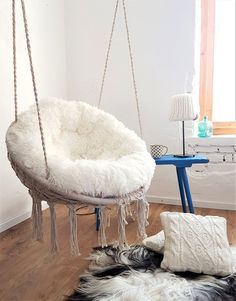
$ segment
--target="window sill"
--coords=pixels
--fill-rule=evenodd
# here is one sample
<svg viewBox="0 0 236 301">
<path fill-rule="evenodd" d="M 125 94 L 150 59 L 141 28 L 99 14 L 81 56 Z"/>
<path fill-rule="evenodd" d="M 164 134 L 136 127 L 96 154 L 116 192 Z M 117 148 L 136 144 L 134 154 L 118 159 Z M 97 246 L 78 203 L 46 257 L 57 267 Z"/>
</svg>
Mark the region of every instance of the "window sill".
<svg viewBox="0 0 236 301">
<path fill-rule="evenodd" d="M 235 145 L 236 143 L 236 135 L 212 135 L 214 136 L 204 138 L 204 137 L 193 136 L 191 137 L 186 138 L 187 143 L 192 144 L 198 144 L 207 145 L 217 143 L 217 144 L 232 145 L 232 144 Z"/>
</svg>

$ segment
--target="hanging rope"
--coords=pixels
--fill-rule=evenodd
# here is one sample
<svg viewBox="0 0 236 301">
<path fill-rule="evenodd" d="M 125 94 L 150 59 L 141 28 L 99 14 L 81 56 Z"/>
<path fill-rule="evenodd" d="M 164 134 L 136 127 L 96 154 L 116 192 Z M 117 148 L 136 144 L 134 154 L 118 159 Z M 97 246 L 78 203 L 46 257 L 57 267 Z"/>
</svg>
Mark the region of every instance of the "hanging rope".
<svg viewBox="0 0 236 301">
<path fill-rule="evenodd" d="M 29 35 L 28 25 L 24 0 L 21 0 L 22 11 L 23 15 L 24 27 L 25 31 L 26 41 L 29 59 L 31 75 L 32 79 L 34 96 L 35 99 L 38 118 L 39 127 L 43 152 L 45 164 L 46 174 L 46 178 L 50 177 L 49 176 L 49 169 L 48 165 L 46 149 L 41 118 L 39 105 L 38 96 L 35 77 L 32 57 L 31 46 Z M 17 72 L 16 55 L 16 28 L 15 23 L 16 25 L 15 14 L 15 0 L 12 0 L 12 13 L 13 35 L 13 57 L 14 79 L 14 91 L 15 113 L 15 121 L 17 121 L 18 108 L 17 99 L 17 77 L 16 70 Z"/>
<path fill-rule="evenodd" d="M 130 61 L 132 73 L 133 85 L 135 95 L 136 105 L 138 115 L 138 119 L 140 132 L 140 136 L 143 138 L 142 126 L 141 119 L 141 115 L 140 111 L 138 95 L 136 82 L 135 75 L 134 67 L 133 58 L 131 47 L 130 36 L 128 24 L 127 14 L 126 11 L 125 0 L 122 0 L 123 5 L 123 9 L 125 22 L 127 37 L 128 46 L 129 50 Z"/>
<path fill-rule="evenodd" d="M 15 7 L 15 0 L 12 0 L 12 24 L 13 42 L 13 68 L 14 86 L 14 99 L 15 117 L 15 122 L 17 122 L 18 111 L 17 100 L 17 74 L 16 57 L 16 25 L 15 18 L 16 20 Z"/>
<path fill-rule="evenodd" d="M 106 56 L 105 64 L 103 73 L 102 82 L 100 90 L 98 105 L 99 108 L 100 106 L 103 93 L 105 79 L 108 65 L 109 58 L 111 46 L 114 32 L 115 25 L 117 13 L 118 10 L 119 0 L 117 0 L 116 3 L 114 15 L 112 23 L 112 27 L 109 40 L 109 43 Z"/>
<path fill-rule="evenodd" d="M 133 85 L 135 97 L 136 105 L 138 116 L 139 128 L 140 132 L 140 136 L 143 138 L 142 124 L 141 120 L 141 116 L 139 102 L 137 89 L 134 65 L 133 61 L 133 56 L 131 48 L 130 35 L 129 31 L 128 20 L 126 11 L 125 0 L 122 0 L 125 23 L 125 25 L 127 38 L 129 53 L 130 63 L 132 74 Z M 110 55 L 110 51 L 115 27 L 118 8 L 119 2 L 119 0 L 117 0 L 116 3 L 114 15 L 112 25 L 108 48 L 106 56 L 105 66 L 104 68 L 102 81 L 99 98 L 98 105 L 99 108 L 101 103 L 102 98 L 107 69 Z"/>
</svg>

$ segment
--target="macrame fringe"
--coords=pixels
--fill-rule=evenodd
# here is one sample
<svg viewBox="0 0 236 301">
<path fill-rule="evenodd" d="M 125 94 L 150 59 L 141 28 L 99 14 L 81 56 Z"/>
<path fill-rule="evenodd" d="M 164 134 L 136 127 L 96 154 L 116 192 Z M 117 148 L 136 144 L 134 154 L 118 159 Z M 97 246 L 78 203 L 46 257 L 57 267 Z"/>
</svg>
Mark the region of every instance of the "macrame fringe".
<svg viewBox="0 0 236 301">
<path fill-rule="evenodd" d="M 38 241 L 42 241 L 43 239 L 42 219 L 42 210 L 41 201 L 39 197 L 33 191 L 29 190 L 29 193 L 32 198 L 32 217 L 31 215 L 32 221 L 33 235 L 33 239 L 37 240 Z"/>
<path fill-rule="evenodd" d="M 34 239 L 38 241 L 42 241 L 43 239 L 42 219 L 42 212 L 41 201 L 33 199 L 32 208 L 32 219 L 33 235 L 33 239 Z"/>
<path fill-rule="evenodd" d="M 51 223 L 51 252 L 54 253 L 58 251 L 59 249 L 57 234 L 56 219 L 55 204 L 51 202 L 48 202 L 48 205 L 50 209 Z"/>
<path fill-rule="evenodd" d="M 142 189 L 141 189 L 134 194 L 125 196 L 116 200 L 118 217 L 118 246 L 122 249 L 129 247 L 127 242 L 126 233 L 127 217 L 132 217 L 133 219 L 135 214 L 136 216 L 138 227 L 137 235 L 140 240 L 146 238 L 146 233 L 145 229 L 148 224 L 149 206 Z M 43 240 L 42 217 L 42 213 L 41 200 L 38 195 L 30 190 L 29 192 L 33 199 L 32 212 L 33 231 L 33 235 L 36 240 Z M 77 228 L 77 218 L 76 211 L 77 205 L 71 204 L 66 204 L 69 210 L 70 232 L 70 246 L 71 254 L 76 256 L 80 254 L 78 245 Z M 100 206 L 99 215 L 100 221 L 99 242 L 103 247 L 107 246 L 106 233 L 106 228 L 110 226 L 110 214 L 109 209 L 105 206 Z M 50 209 L 51 221 L 51 249 L 52 253 L 57 252 L 59 249 L 57 234 L 56 220 L 55 203 L 49 201 L 48 205 Z M 132 212 L 131 203 L 136 201 L 136 212 Z"/>
<path fill-rule="evenodd" d="M 132 209 L 131 204 L 130 202 L 126 204 L 126 217 L 130 218 L 133 222 L 134 221 L 136 220 L 136 212 Z"/>
<path fill-rule="evenodd" d="M 107 246 L 106 235 L 106 228 L 110 226 L 110 215 L 109 210 L 108 208 L 104 206 L 100 206 L 99 209 L 99 216 L 100 222 L 99 237 L 100 241 L 99 242 L 103 248 L 104 247 Z"/>
<path fill-rule="evenodd" d="M 128 223 L 126 219 L 127 209 L 127 204 L 123 202 L 122 201 L 119 205 L 118 203 L 118 239 L 119 247 L 122 248 L 127 246 L 128 245 L 127 242 L 125 227 Z"/>
<path fill-rule="evenodd" d="M 140 195 L 136 202 L 137 206 L 137 218 L 138 228 L 137 235 L 139 240 L 142 240 L 147 237 L 146 232 L 146 226 L 150 225 L 149 224 L 148 222 L 149 210 L 149 205 L 144 195 Z"/>
<path fill-rule="evenodd" d="M 75 256 L 81 255 L 80 254 L 78 245 L 77 230 L 77 220 L 76 209 L 74 205 L 70 204 L 67 205 L 67 206 L 69 210 L 70 231 L 70 246 L 71 254 Z"/>
<path fill-rule="evenodd" d="M 134 218 L 134 215 L 131 209 L 131 205 L 130 204 L 135 201 L 136 201 L 136 214 L 135 218 L 137 219 L 138 227 L 137 235 L 139 240 L 144 239 L 146 236 L 146 231 L 145 229 L 148 224 L 149 206 L 144 194 L 143 189 L 138 190 L 135 195 L 127 195 L 122 198 L 117 200 L 118 212 L 118 240 L 119 248 L 127 248 L 128 246 L 125 228 L 128 223 L 127 221 L 127 217 L 130 216 Z"/>
</svg>

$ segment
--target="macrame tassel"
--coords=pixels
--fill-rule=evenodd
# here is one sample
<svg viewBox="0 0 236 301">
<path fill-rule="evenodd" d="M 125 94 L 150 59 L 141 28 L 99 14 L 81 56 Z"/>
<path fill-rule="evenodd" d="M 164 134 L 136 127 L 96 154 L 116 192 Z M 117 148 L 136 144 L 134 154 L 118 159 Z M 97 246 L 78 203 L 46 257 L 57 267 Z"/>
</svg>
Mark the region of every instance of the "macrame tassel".
<svg viewBox="0 0 236 301">
<path fill-rule="evenodd" d="M 146 226 L 148 226 L 149 206 L 149 205 L 144 195 L 141 195 L 137 200 L 137 213 L 138 231 L 137 233 L 138 239 L 142 240 L 147 237 L 146 232 Z"/>
<path fill-rule="evenodd" d="M 102 205 L 99 209 L 100 227 L 99 231 L 100 237 L 100 242 L 99 242 L 103 248 L 104 247 L 107 246 L 106 235 L 106 228 L 110 226 L 110 218 L 109 209 L 103 206 Z"/>
<path fill-rule="evenodd" d="M 131 206 L 131 203 L 130 202 L 126 204 L 126 217 L 130 218 L 131 219 L 133 220 L 131 221 L 135 221 L 136 219 L 136 211 L 135 213 Z"/>
<path fill-rule="evenodd" d="M 125 227 L 128 223 L 126 220 L 126 204 L 122 202 L 119 204 L 118 205 L 118 237 L 119 247 L 122 248 L 128 245 L 127 242 L 126 236 Z"/>
<path fill-rule="evenodd" d="M 32 198 L 33 203 L 32 204 L 32 219 L 33 235 L 33 239 L 37 240 L 38 241 L 42 241 L 43 237 L 42 220 L 42 211 L 41 200 L 31 191 L 29 191 L 30 194 Z"/>
<path fill-rule="evenodd" d="M 54 203 L 50 202 L 48 202 L 48 205 L 50 209 L 51 223 L 51 252 L 53 253 L 57 252 L 59 248 L 58 243 L 57 235 L 56 218 L 55 206 Z"/>
<path fill-rule="evenodd" d="M 74 205 L 70 204 L 67 205 L 67 206 L 69 210 L 70 229 L 70 246 L 71 254 L 75 256 L 81 255 L 80 254 L 78 245 L 77 230 L 77 220 L 76 209 Z"/>
</svg>

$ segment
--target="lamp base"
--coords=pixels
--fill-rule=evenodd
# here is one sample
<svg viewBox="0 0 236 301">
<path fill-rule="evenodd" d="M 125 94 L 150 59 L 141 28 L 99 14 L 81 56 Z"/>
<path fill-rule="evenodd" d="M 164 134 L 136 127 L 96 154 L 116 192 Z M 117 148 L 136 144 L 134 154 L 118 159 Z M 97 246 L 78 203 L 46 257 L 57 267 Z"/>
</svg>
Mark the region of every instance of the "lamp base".
<svg viewBox="0 0 236 301">
<path fill-rule="evenodd" d="M 174 155 L 174 157 L 181 158 L 191 158 L 196 156 L 194 155 L 188 154 L 182 155 L 184 154 L 176 154 L 178 155 Z"/>
</svg>

